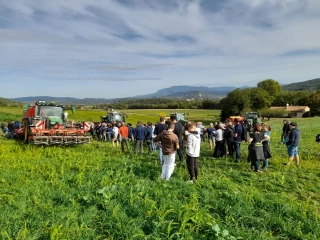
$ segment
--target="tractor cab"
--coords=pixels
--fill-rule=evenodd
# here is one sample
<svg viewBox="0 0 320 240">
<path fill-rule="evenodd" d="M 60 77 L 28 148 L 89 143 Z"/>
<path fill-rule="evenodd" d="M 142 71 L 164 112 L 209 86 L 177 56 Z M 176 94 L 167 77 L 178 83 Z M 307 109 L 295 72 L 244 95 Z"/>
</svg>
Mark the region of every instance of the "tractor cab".
<svg viewBox="0 0 320 240">
<path fill-rule="evenodd" d="M 110 111 L 108 111 L 108 115 L 106 116 L 101 116 L 101 122 L 110 123 L 115 122 L 119 123 L 120 122 L 125 122 L 125 118 L 123 114 L 112 110 Z"/>
<path fill-rule="evenodd" d="M 35 117 L 39 118 L 41 120 L 46 120 L 46 129 L 51 129 L 53 128 L 60 123 L 65 123 L 64 118 L 65 118 L 64 111 L 64 106 L 60 105 L 57 105 L 53 102 L 48 103 L 44 101 L 37 101 L 35 105 Z"/>
<path fill-rule="evenodd" d="M 178 122 L 179 122 L 184 125 L 185 124 L 189 121 L 187 120 L 186 120 L 185 116 L 188 114 L 184 113 L 180 113 L 174 112 L 176 113 L 172 113 L 171 112 L 170 117 L 173 116 L 175 116 Z"/>
</svg>

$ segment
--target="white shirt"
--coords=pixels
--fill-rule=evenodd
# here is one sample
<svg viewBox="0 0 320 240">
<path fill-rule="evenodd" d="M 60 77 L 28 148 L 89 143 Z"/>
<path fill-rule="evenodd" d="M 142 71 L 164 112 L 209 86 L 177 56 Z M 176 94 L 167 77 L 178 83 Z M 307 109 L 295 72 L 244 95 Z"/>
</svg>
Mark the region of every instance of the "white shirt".
<svg viewBox="0 0 320 240">
<path fill-rule="evenodd" d="M 216 135 L 216 141 L 222 141 L 223 139 L 223 133 L 222 129 L 219 129 L 215 132 L 217 132 Z"/>
<path fill-rule="evenodd" d="M 119 131 L 118 127 L 114 126 L 113 128 L 113 132 L 115 136 L 117 136 L 119 132 Z"/>
</svg>

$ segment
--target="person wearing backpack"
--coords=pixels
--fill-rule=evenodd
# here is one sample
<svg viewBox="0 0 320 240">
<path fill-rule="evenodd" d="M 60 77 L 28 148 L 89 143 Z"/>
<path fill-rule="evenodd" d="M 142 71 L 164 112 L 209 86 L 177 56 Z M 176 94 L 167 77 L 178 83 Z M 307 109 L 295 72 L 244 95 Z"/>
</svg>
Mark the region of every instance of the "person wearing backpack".
<svg viewBox="0 0 320 240">
<path fill-rule="evenodd" d="M 240 161 L 241 154 L 240 150 L 242 139 L 243 141 L 245 137 L 244 134 L 245 133 L 243 129 L 244 129 L 241 123 L 238 119 L 239 118 L 235 118 L 234 121 L 236 124 L 234 130 L 234 135 L 233 133 L 234 141 L 234 150 L 236 154 L 236 157 L 235 162 L 239 163 Z"/>
</svg>

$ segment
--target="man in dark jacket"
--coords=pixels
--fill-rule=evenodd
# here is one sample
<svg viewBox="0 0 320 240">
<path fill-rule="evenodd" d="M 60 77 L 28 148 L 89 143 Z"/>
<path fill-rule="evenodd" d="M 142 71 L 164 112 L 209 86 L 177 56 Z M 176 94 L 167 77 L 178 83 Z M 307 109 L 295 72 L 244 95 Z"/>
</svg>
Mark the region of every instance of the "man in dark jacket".
<svg viewBox="0 0 320 240">
<path fill-rule="evenodd" d="M 297 167 L 299 165 L 299 161 L 298 148 L 300 141 L 301 136 L 300 132 L 297 128 L 297 123 L 293 122 L 292 121 L 289 125 L 290 129 L 289 138 L 286 144 L 288 150 L 289 160 L 287 164 L 285 165 L 289 166 L 295 157 Z"/>
<path fill-rule="evenodd" d="M 236 126 L 235 124 L 234 135 L 234 150 L 236 153 L 236 158 L 235 162 L 240 162 L 241 153 L 240 152 L 240 148 L 242 140 L 244 140 L 245 137 L 243 137 L 244 134 L 243 127 L 240 121 L 236 118 L 234 119 Z"/>
<path fill-rule="evenodd" d="M 137 126 L 134 133 L 135 138 L 136 142 L 135 147 L 135 153 L 139 152 L 138 151 L 138 148 L 140 148 L 140 152 L 142 155 L 143 151 L 143 141 L 145 140 L 146 134 L 145 128 L 143 126 L 141 122 L 137 122 Z"/>
<path fill-rule="evenodd" d="M 227 125 L 225 130 L 224 131 L 224 139 L 228 148 L 229 156 L 233 157 L 234 153 L 234 144 L 233 140 L 234 138 L 233 133 L 234 135 L 234 129 L 233 124 L 231 120 L 227 120 L 226 125 Z"/>
<path fill-rule="evenodd" d="M 168 130 L 168 126 L 169 125 L 165 124 L 165 119 L 166 121 L 165 117 L 160 117 L 160 122 L 155 125 L 154 133 L 156 136 L 161 134 L 163 131 Z M 159 148 L 159 161 L 161 165 L 163 162 L 163 155 L 162 148 Z"/>
<path fill-rule="evenodd" d="M 172 115 L 170 118 L 171 122 L 175 124 L 174 131 L 173 131 L 177 136 L 179 140 L 179 144 L 180 148 L 176 150 L 179 157 L 180 162 L 183 163 L 183 152 L 182 154 L 183 146 L 183 140 L 182 135 L 184 128 L 180 122 L 178 122 L 176 116 Z"/>
</svg>

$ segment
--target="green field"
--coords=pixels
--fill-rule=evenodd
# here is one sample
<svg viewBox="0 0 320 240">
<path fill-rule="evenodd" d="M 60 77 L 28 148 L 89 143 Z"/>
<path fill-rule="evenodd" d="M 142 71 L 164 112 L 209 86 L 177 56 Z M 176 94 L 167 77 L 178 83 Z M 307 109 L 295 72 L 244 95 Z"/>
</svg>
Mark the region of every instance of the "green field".
<svg viewBox="0 0 320 240">
<path fill-rule="evenodd" d="M 171 180 L 164 182 L 160 180 L 161 167 L 158 162 L 156 154 L 139 156 L 132 154 L 123 154 L 119 148 L 112 148 L 111 143 L 94 141 L 89 145 L 70 147 L 41 147 L 25 145 L 21 142 L 0 138 L 0 239 L 254 239 L 320 239 L 320 213 L 319 209 L 320 197 L 320 144 L 316 144 L 315 137 L 320 131 L 320 118 L 296 119 L 302 134 L 302 140 L 300 148 L 301 168 L 291 166 L 285 169 L 284 164 L 287 160 L 286 149 L 279 142 L 283 119 L 273 119 L 268 123 L 272 126 L 271 145 L 273 157 L 270 161 L 269 170 L 259 174 L 250 171 L 249 164 L 245 161 L 247 153 L 247 143 L 242 144 L 242 162 L 237 164 L 228 159 L 212 159 L 206 142 L 201 149 L 199 181 L 194 184 L 187 184 L 188 174 L 185 166 L 178 163 Z M 128 122 L 145 121 L 157 121 L 162 110 L 127 110 Z M 216 119 L 219 111 L 199 110 L 186 110 L 191 120 L 203 120 L 207 123 Z M 79 111 L 73 116 L 75 120 L 98 120 L 103 111 Z M 15 118 L 21 119 L 21 109 L 12 109 L 0 108 L 0 120 Z"/>
<path fill-rule="evenodd" d="M 206 123 L 219 120 L 220 110 L 209 110 L 185 109 L 181 110 L 173 109 L 151 109 L 147 110 L 143 109 L 135 109 L 133 110 L 124 110 L 120 112 L 127 114 L 127 122 L 134 124 L 138 121 L 146 122 L 150 121 L 154 123 L 159 121 L 159 116 L 164 113 L 166 116 L 170 116 L 170 113 L 178 112 L 181 113 L 187 113 L 186 117 L 190 120 L 196 121 L 200 120 Z M 101 116 L 107 115 L 107 110 L 76 110 L 75 114 L 71 114 L 71 110 L 68 110 L 69 114 L 69 120 L 82 121 L 99 121 Z M 23 109 L 17 108 L 10 108 L 0 107 L 0 114 L 2 113 L 1 121 L 2 119 L 11 120 L 9 119 L 17 120 L 15 119 L 21 120 Z"/>
</svg>

